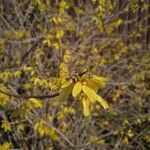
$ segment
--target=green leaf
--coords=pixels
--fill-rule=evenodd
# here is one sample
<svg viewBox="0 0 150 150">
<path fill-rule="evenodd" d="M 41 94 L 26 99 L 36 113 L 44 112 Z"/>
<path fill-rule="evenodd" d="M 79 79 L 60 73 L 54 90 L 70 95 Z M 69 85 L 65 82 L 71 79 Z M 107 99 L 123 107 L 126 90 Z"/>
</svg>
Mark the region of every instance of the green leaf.
<svg viewBox="0 0 150 150">
<path fill-rule="evenodd" d="M 80 81 L 75 84 L 73 89 L 72 92 L 73 97 L 75 97 L 80 93 L 82 89 L 82 85 Z"/>
</svg>

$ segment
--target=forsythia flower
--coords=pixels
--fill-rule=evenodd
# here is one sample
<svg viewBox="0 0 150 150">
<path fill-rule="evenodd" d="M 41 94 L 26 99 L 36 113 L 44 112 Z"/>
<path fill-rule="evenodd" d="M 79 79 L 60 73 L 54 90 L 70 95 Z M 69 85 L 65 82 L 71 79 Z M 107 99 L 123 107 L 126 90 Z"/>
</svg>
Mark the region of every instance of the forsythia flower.
<svg viewBox="0 0 150 150">
<path fill-rule="evenodd" d="M 107 79 L 103 77 L 99 77 L 94 75 L 92 78 L 83 77 L 82 79 L 75 83 L 71 80 L 70 80 L 63 85 L 60 94 L 60 99 L 64 99 L 66 100 L 71 93 L 72 91 L 72 96 L 82 101 L 83 108 L 84 114 L 85 116 L 89 116 L 91 108 L 90 110 L 91 105 L 97 102 L 105 109 L 107 109 L 109 107 L 107 102 L 100 96 L 97 93 L 98 89 L 105 86 Z"/>
</svg>

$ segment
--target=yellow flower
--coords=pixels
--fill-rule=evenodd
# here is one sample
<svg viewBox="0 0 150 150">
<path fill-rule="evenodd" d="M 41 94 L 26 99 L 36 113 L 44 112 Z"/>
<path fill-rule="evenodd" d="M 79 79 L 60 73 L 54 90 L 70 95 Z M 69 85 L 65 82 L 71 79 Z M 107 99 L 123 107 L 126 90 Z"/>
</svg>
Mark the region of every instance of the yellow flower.
<svg viewBox="0 0 150 150">
<path fill-rule="evenodd" d="M 83 107 L 83 111 L 85 116 L 89 116 L 90 114 L 90 108 L 92 105 L 93 104 L 97 102 L 105 109 L 108 109 L 108 103 L 101 97 L 97 94 L 98 88 L 102 87 L 104 86 L 107 79 L 103 77 L 93 76 L 92 79 L 89 79 L 89 76 L 83 76 L 79 81 L 75 83 L 71 80 L 68 81 L 62 85 L 60 93 L 60 97 L 61 101 L 62 99 L 66 100 L 72 91 L 72 96 L 76 98 L 76 97 L 80 100 L 81 100 Z"/>
</svg>

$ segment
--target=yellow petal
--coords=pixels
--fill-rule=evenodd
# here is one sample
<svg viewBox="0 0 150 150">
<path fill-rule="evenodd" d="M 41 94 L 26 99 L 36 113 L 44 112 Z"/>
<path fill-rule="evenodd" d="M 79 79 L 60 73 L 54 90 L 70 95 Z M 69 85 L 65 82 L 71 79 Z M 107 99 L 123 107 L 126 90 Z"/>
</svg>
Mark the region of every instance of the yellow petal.
<svg viewBox="0 0 150 150">
<path fill-rule="evenodd" d="M 72 92 L 73 97 L 75 97 L 80 93 L 82 89 L 82 85 L 80 81 L 75 84 L 73 89 Z"/>
<path fill-rule="evenodd" d="M 88 79 L 90 80 L 86 80 L 88 81 L 86 82 L 88 87 L 89 87 L 95 91 L 96 93 L 98 90 L 98 86 L 91 81 L 91 79 Z"/>
<path fill-rule="evenodd" d="M 42 103 L 39 99 L 33 98 L 29 98 L 29 102 L 33 104 L 36 108 L 42 108 Z"/>
<path fill-rule="evenodd" d="M 72 80 L 70 80 L 66 82 L 61 86 L 61 88 L 65 88 L 71 84 L 72 82 Z"/>
<path fill-rule="evenodd" d="M 101 97 L 98 95 L 97 95 L 96 99 L 101 105 L 104 109 L 108 109 L 109 107 L 108 103 Z"/>
<path fill-rule="evenodd" d="M 90 101 L 88 99 L 84 98 L 82 100 L 83 106 L 83 110 L 84 114 L 86 117 L 90 115 Z"/>
<path fill-rule="evenodd" d="M 93 79 L 99 80 L 100 82 L 104 82 L 108 81 L 108 79 L 104 77 L 99 77 L 95 75 L 93 75 Z"/>
<path fill-rule="evenodd" d="M 66 87 L 61 89 L 59 97 L 60 100 L 67 100 L 68 96 L 69 96 L 73 88 L 74 84 L 75 83 L 71 83 L 70 85 Z"/>
<path fill-rule="evenodd" d="M 94 90 L 87 86 L 83 85 L 82 89 L 84 93 L 88 98 L 91 102 L 95 103 L 96 101 L 95 96 L 96 94 Z"/>
<path fill-rule="evenodd" d="M 107 81 L 108 81 L 108 79 L 103 77 L 99 77 L 95 75 L 94 75 L 92 79 L 91 78 L 91 82 L 97 86 L 97 87 L 101 88 L 105 86 Z"/>
</svg>

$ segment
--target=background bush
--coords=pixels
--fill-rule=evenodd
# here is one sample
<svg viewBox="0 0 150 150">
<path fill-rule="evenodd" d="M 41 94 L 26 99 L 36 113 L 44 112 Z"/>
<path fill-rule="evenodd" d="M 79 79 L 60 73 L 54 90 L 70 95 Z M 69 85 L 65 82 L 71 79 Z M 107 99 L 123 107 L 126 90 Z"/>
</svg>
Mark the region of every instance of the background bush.
<svg viewBox="0 0 150 150">
<path fill-rule="evenodd" d="M 34 149 L 46 149 L 50 150 L 77 149 L 93 150 L 106 149 L 131 149 L 144 150 L 150 148 L 150 103 L 149 99 L 150 63 L 149 43 L 150 39 L 149 22 L 150 4 L 149 0 L 45 0 L 6 0 L 0 0 L 0 145 L 0 149 L 5 150 L 13 148 Z M 109 109 L 105 110 L 98 104 L 93 105 L 91 114 L 88 118 L 83 115 L 83 109 L 79 104 L 77 100 L 70 95 L 68 99 L 59 100 L 59 92 L 63 83 L 83 73 L 90 75 L 104 76 L 109 79 L 105 87 L 98 92 L 109 104 Z"/>
</svg>

